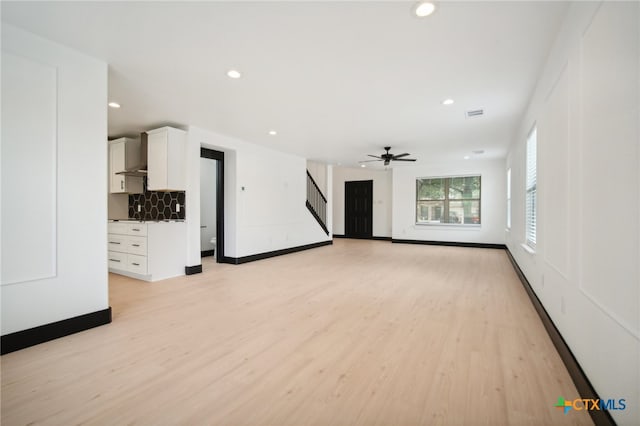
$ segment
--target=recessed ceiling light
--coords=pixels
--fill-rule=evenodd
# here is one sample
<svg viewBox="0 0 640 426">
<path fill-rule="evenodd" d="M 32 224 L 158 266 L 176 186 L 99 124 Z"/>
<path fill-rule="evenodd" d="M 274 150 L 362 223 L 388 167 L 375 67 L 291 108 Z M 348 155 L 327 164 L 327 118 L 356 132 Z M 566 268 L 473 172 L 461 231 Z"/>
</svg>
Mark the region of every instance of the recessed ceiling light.
<svg viewBox="0 0 640 426">
<path fill-rule="evenodd" d="M 470 159 L 470 156 L 466 155 L 468 156 L 464 156 L 465 161 L 466 160 Z"/>
<path fill-rule="evenodd" d="M 434 2 L 424 1 L 417 3 L 415 7 L 414 8 L 414 13 L 419 17 L 426 17 L 434 13 L 436 9 L 436 6 Z"/>
<path fill-rule="evenodd" d="M 227 72 L 227 76 L 234 79 L 237 79 L 241 77 L 241 73 L 239 71 L 232 69 Z"/>
<path fill-rule="evenodd" d="M 277 132 L 274 130 L 270 130 L 268 133 L 268 134 L 273 136 L 277 135 Z"/>
<path fill-rule="evenodd" d="M 120 104 L 116 102 L 109 102 L 108 105 L 109 107 L 114 108 L 120 108 Z"/>
<path fill-rule="evenodd" d="M 367 166 L 365 164 L 361 164 L 361 167 L 364 168 Z"/>
<path fill-rule="evenodd" d="M 442 105 L 449 106 L 447 105 L 452 105 L 454 102 L 454 100 L 452 99 L 446 99 L 442 101 Z"/>
</svg>

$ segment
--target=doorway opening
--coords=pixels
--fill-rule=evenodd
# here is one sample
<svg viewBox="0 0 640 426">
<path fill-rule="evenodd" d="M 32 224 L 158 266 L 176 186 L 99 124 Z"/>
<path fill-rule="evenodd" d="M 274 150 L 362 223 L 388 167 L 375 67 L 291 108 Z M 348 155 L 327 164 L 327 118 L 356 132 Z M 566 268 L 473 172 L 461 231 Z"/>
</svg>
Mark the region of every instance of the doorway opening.
<svg viewBox="0 0 640 426">
<path fill-rule="evenodd" d="M 223 263 L 224 257 L 224 153 L 212 149 L 201 147 L 200 157 L 200 177 L 201 181 L 200 190 L 200 243 L 203 268 L 207 269 L 205 265 L 212 262 L 207 259 L 215 259 L 215 263 Z"/>
</svg>

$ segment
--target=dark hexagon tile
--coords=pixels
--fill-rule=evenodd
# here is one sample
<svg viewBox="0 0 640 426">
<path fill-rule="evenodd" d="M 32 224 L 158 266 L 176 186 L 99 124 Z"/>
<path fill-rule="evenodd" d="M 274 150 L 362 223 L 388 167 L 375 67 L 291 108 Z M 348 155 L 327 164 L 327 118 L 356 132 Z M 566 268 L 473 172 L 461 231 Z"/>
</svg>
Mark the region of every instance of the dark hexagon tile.
<svg viewBox="0 0 640 426">
<path fill-rule="evenodd" d="M 170 218 L 172 213 L 171 208 L 167 206 L 166 208 L 165 206 L 163 213 L 166 219 Z"/>
<path fill-rule="evenodd" d="M 155 192 L 151 194 L 150 199 L 151 203 L 155 205 L 158 201 L 158 196 Z"/>
<path fill-rule="evenodd" d="M 151 218 L 152 220 L 156 218 L 157 218 L 159 213 L 157 208 L 156 207 L 152 207 L 149 213 L 150 213 Z"/>
<path fill-rule="evenodd" d="M 148 200 L 147 200 L 144 205 L 144 210 L 148 212 L 149 211 L 151 210 L 152 206 L 151 202 Z"/>
<path fill-rule="evenodd" d="M 177 199 L 180 204 L 183 205 L 185 204 L 185 193 L 183 192 L 179 192 L 178 195 Z"/>
<path fill-rule="evenodd" d="M 171 193 L 164 193 L 163 198 L 164 203 L 165 205 L 169 205 L 171 202 Z"/>
</svg>

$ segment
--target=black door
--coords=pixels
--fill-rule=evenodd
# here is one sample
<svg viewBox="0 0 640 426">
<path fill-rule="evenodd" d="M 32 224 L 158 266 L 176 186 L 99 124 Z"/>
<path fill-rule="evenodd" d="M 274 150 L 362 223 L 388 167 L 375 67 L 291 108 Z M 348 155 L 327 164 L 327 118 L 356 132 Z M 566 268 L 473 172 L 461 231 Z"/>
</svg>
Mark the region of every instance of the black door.
<svg viewBox="0 0 640 426">
<path fill-rule="evenodd" d="M 373 180 L 368 181 L 357 181 L 345 182 L 345 236 L 355 238 L 368 238 L 372 237 Z"/>
</svg>

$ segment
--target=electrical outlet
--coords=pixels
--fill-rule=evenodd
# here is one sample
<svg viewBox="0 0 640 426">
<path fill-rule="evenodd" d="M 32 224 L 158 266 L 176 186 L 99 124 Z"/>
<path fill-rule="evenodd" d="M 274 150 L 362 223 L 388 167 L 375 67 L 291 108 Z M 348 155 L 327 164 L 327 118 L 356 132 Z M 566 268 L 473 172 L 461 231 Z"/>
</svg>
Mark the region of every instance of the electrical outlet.
<svg viewBox="0 0 640 426">
<path fill-rule="evenodd" d="M 177 203 L 176 206 L 176 211 L 179 212 L 180 212 L 180 208 L 181 208 L 179 203 Z"/>
<path fill-rule="evenodd" d="M 137 211 L 140 212 L 141 212 L 141 206 L 139 203 L 137 206 Z"/>
</svg>

